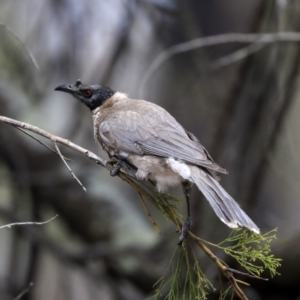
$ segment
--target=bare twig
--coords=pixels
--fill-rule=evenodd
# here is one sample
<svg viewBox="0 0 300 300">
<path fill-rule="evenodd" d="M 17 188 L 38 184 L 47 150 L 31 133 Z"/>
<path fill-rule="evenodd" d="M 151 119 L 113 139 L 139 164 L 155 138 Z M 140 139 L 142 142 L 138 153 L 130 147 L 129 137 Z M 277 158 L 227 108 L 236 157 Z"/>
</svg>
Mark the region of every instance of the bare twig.
<svg viewBox="0 0 300 300">
<path fill-rule="evenodd" d="M 27 123 L 21 122 L 14 119 L 8 118 L 9 117 L 0 116 L 0 122 L 1 122 L 22 128 L 35 133 L 46 138 L 51 141 L 55 140 L 56 142 L 61 144 L 86 156 L 90 159 L 101 165 L 105 167 L 109 170 L 112 168 L 108 165 L 106 165 L 106 160 L 89 151 L 88 150 L 73 143 L 68 140 L 55 135 L 43 130 L 38 127 L 31 125 Z"/>
<path fill-rule="evenodd" d="M 58 217 L 58 215 L 55 216 L 48 220 L 44 222 L 17 222 L 4 225 L 0 227 L 0 229 L 7 228 L 11 228 L 13 226 L 34 225 L 43 225 L 48 223 L 52 221 Z"/>
<path fill-rule="evenodd" d="M 60 156 L 58 152 L 57 152 L 47 145 L 40 140 L 35 137 L 21 128 L 16 126 L 13 126 L 17 129 L 21 131 L 25 134 L 29 136 L 33 139 L 35 140 L 42 145 L 48 149 L 52 152 Z M 66 161 L 72 161 L 72 160 L 64 156 L 63 156 Z"/>
<path fill-rule="evenodd" d="M 12 29 L 2 22 L 0 22 L 0 26 L 1 26 L 6 30 L 24 47 L 28 54 L 33 64 L 38 71 L 40 69 L 38 64 L 34 56 L 30 50 L 27 46 L 19 37 Z"/>
<path fill-rule="evenodd" d="M 258 42 L 251 44 L 228 55 L 222 57 L 218 59 L 212 63 L 212 70 L 216 70 L 220 68 L 234 63 L 246 58 L 247 57 L 259 51 L 267 45 L 268 44 L 262 44 Z"/>
<path fill-rule="evenodd" d="M 23 290 L 18 296 L 13 299 L 15 300 L 20 300 L 24 295 L 28 293 L 33 285 L 33 283 L 31 282 L 26 289 Z"/>
<path fill-rule="evenodd" d="M 239 279 L 235 279 L 237 283 L 239 283 L 246 286 L 250 286 L 250 284 L 246 282 Z"/>
<path fill-rule="evenodd" d="M 221 261 L 209 248 L 202 243 L 200 239 L 191 232 L 189 230 L 188 234 L 204 252 L 216 265 L 218 268 L 228 280 L 231 284 L 233 289 L 237 295 L 241 300 L 246 300 L 248 299 L 244 293 L 238 285 L 237 281 L 228 269 L 228 267 L 223 263 Z"/>
<path fill-rule="evenodd" d="M 160 229 L 159 227 L 151 215 L 145 203 L 142 195 L 140 194 L 142 193 L 138 193 L 144 209 L 152 224 L 159 235 L 161 235 L 162 234 Z"/>
<path fill-rule="evenodd" d="M 74 178 L 83 189 L 86 193 L 87 192 L 86 188 L 84 186 L 74 173 L 67 163 L 60 151 L 58 146 L 55 140 L 53 140 L 53 142 L 55 146 L 57 152 L 64 163 L 69 171 L 72 175 Z"/>
<path fill-rule="evenodd" d="M 266 278 L 265 278 L 257 276 L 252 275 L 248 273 L 242 272 L 238 270 L 227 267 L 227 270 L 231 272 L 246 276 L 248 277 L 262 280 L 267 281 L 270 279 Z"/>
<path fill-rule="evenodd" d="M 141 81 L 139 92 L 139 96 L 142 98 L 145 98 L 145 88 L 150 78 L 161 66 L 162 64 L 173 56 L 177 54 L 185 52 L 190 51 L 204 47 L 222 44 L 233 43 L 252 43 L 269 44 L 277 42 L 300 42 L 300 33 L 296 32 L 276 32 L 274 33 L 248 34 L 236 33 L 231 33 L 205 37 L 198 38 L 193 40 L 175 45 L 167 49 L 158 55 L 151 65 Z"/>
</svg>

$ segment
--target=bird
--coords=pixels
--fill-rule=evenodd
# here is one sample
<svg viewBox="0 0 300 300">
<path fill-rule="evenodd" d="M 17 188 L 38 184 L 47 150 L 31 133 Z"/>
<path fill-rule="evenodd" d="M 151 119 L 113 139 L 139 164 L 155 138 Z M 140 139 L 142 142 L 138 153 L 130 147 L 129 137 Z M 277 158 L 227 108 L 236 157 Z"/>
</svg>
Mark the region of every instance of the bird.
<svg viewBox="0 0 300 300">
<path fill-rule="evenodd" d="M 158 192 L 163 192 L 171 187 L 182 185 L 187 205 L 187 217 L 182 226 L 181 234 L 179 238 L 179 245 L 183 242 L 192 226 L 192 219 L 190 207 L 190 200 L 191 188 L 195 184 L 208 201 L 218 218 L 230 228 L 244 227 L 257 234 L 261 233 L 258 227 L 219 183 L 216 174 L 220 173 L 227 174 L 228 172 L 214 161 L 208 152 L 194 135 L 183 128 L 173 116 L 159 105 L 143 100 L 130 99 L 125 93 L 115 91 L 108 87 L 99 85 L 91 85 L 83 84 L 79 78 L 75 83 L 59 85 L 55 90 L 70 94 L 88 107 L 92 113 L 94 132 L 94 138 L 107 153 L 116 168 L 110 174 L 114 176 L 122 169 L 135 170 L 135 175 L 138 180 L 148 180 L 154 183 Z"/>
</svg>

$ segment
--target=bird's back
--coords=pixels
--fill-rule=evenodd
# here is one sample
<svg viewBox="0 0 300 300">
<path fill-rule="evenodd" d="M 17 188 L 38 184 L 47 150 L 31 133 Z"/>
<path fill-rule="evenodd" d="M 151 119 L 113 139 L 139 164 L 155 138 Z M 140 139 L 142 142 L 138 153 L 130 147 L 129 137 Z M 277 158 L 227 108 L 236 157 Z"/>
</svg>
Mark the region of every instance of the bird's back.
<svg viewBox="0 0 300 300">
<path fill-rule="evenodd" d="M 120 93 L 116 93 L 112 98 L 108 100 L 100 107 L 94 111 L 95 137 L 108 152 L 121 151 L 128 154 L 151 155 L 168 158 L 172 157 L 194 165 L 203 166 L 218 172 L 226 173 L 226 171 L 216 164 L 207 154 L 206 150 L 202 147 L 200 143 L 190 138 L 186 131 L 176 120 L 176 119 L 163 108 L 153 103 L 142 100 L 136 100 L 128 98 L 125 94 Z"/>
</svg>

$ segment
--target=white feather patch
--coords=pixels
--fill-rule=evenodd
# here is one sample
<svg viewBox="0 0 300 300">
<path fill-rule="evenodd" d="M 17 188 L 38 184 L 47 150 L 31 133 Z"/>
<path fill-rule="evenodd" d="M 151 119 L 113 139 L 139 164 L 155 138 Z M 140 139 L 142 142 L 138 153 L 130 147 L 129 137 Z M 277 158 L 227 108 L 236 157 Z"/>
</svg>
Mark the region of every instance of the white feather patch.
<svg viewBox="0 0 300 300">
<path fill-rule="evenodd" d="M 167 159 L 166 162 L 171 168 L 174 172 L 178 174 L 183 178 L 187 180 L 190 179 L 191 173 L 191 171 L 188 165 L 180 161 L 174 159 L 174 158 L 171 157 Z"/>
</svg>

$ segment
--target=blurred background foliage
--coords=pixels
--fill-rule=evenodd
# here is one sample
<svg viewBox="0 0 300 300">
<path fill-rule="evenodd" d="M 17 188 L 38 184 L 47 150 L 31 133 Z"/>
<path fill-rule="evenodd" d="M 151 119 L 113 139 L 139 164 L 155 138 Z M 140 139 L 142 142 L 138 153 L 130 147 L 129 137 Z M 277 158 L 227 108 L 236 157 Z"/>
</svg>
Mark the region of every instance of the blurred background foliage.
<svg viewBox="0 0 300 300">
<path fill-rule="evenodd" d="M 251 33 L 300 31 L 300 2 L 296 0 L 229 0 L 225 1 L 175 0 L 38 0 L 0 0 L 0 114 L 26 122 L 68 139 L 100 155 L 105 156 L 93 139 L 91 113 L 84 106 L 64 94 L 54 92 L 55 86 L 81 79 L 84 83 L 105 85 L 128 94 L 133 98 L 142 98 L 159 104 L 171 112 L 184 127 L 195 134 L 217 162 L 231 172 L 228 176 L 222 176 L 222 184 L 242 206 L 264 232 L 279 227 L 278 238 L 272 251 L 283 260 L 281 275 L 266 283 L 243 278 L 252 284 L 245 291 L 250 299 L 300 299 L 300 244 L 299 197 L 300 157 L 299 118 L 300 110 L 299 91 L 300 42 L 275 42 L 250 53 L 248 44 L 226 43 L 189 51 L 170 57 L 149 77 L 145 86 L 141 89 L 144 78 L 151 65 L 161 52 L 174 45 L 201 37 L 234 32 Z M 87 188 L 86 194 L 72 177 L 58 156 L 10 126 L 0 123 L 0 216 L 2 225 L 16 221 L 44 221 L 59 213 L 59 218 L 44 226 L 26 226 L 2 229 L 0 233 L 0 299 L 14 299 L 33 281 L 33 287 L 21 299 L 57 299 L 88 300 L 145 299 L 153 294 L 153 285 L 164 273 L 178 240 L 174 225 L 149 204 L 150 211 L 163 233 L 160 237 L 155 231 L 144 211 L 136 193 L 118 178 L 111 178 L 109 172 L 71 150 L 60 147 L 63 154 L 72 159 L 71 168 Z M 192 202 L 193 230 L 197 235 L 214 242 L 221 242 L 231 231 L 218 220 L 200 193 L 194 188 Z M 215 265 L 200 252 L 196 251 L 202 269 L 217 289 L 208 299 L 218 299 L 222 285 Z M 23 46 L 3 25 L 9 27 L 30 49 L 39 64 L 39 71 L 35 68 Z M 224 58 L 240 49 L 245 54 L 243 59 L 223 65 Z M 180 188 L 170 192 L 182 198 Z M 234 262 L 221 255 L 234 268 Z"/>
</svg>

